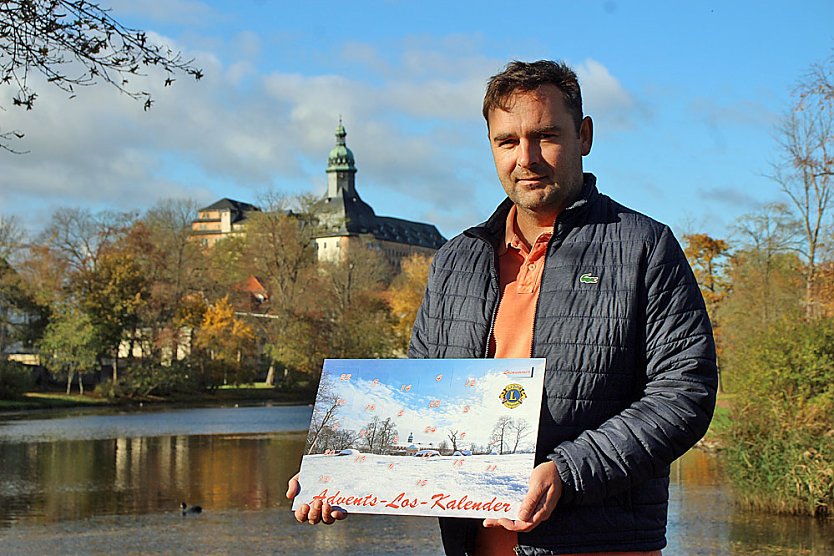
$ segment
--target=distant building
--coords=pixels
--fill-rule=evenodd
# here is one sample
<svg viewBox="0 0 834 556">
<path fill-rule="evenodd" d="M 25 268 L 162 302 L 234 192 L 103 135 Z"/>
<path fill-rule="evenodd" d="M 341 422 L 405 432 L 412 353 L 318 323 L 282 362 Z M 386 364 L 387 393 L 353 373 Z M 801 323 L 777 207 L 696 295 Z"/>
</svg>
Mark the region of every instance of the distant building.
<svg viewBox="0 0 834 556">
<path fill-rule="evenodd" d="M 239 283 L 232 286 L 232 289 L 235 295 L 235 306 L 247 307 L 248 311 L 255 313 L 264 313 L 268 311 L 270 298 L 268 289 L 266 287 L 263 280 L 255 276 L 250 275 L 246 279 Z"/>
<path fill-rule="evenodd" d="M 432 255 L 446 240 L 434 225 L 390 217 L 377 216 L 371 206 L 362 200 L 356 190 L 355 181 L 356 169 L 354 155 L 346 145 L 346 131 L 340 121 L 336 131 L 336 146 L 330 151 L 327 170 L 328 180 L 327 194 L 315 207 L 317 217 L 324 231 L 316 238 L 318 259 L 333 261 L 344 259 L 352 246 L 360 244 L 380 251 L 392 262 L 396 264 L 403 258 L 413 253 Z"/>
<path fill-rule="evenodd" d="M 208 206 L 198 210 L 198 219 L 192 222 L 191 233 L 192 237 L 199 240 L 204 247 L 211 247 L 219 240 L 241 231 L 248 213 L 261 210 L 252 204 L 224 198 Z"/>
<path fill-rule="evenodd" d="M 340 121 L 336 131 L 336 146 L 330 151 L 327 168 L 328 184 L 326 195 L 312 208 L 322 230 L 315 239 L 318 259 L 326 261 L 344 260 L 351 248 L 361 245 L 368 248 L 379 250 L 391 263 L 398 265 L 401 259 L 413 253 L 432 255 L 446 240 L 434 225 L 391 217 L 377 216 L 371 206 L 362 200 L 356 191 L 355 180 L 356 170 L 354 154 L 346 145 L 346 130 Z M 198 239 L 205 247 L 212 247 L 218 240 L 240 232 L 243 228 L 248 214 L 261 209 L 250 204 L 225 198 L 199 210 L 199 218 L 192 222 L 192 237 Z"/>
</svg>

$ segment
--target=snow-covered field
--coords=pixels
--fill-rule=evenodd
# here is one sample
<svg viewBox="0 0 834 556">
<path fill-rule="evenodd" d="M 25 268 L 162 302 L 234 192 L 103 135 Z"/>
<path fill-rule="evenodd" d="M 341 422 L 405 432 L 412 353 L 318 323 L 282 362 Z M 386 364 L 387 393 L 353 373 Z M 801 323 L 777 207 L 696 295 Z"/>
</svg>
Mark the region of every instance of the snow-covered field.
<svg viewBox="0 0 834 556">
<path fill-rule="evenodd" d="M 293 509 L 318 497 L 349 512 L 470 517 L 515 518 L 520 504 L 526 494 L 529 477 L 534 461 L 534 454 L 524 454 L 420 457 L 353 454 L 348 456 L 308 455 L 303 457 L 300 480 L 302 490 L 293 503 Z"/>
</svg>

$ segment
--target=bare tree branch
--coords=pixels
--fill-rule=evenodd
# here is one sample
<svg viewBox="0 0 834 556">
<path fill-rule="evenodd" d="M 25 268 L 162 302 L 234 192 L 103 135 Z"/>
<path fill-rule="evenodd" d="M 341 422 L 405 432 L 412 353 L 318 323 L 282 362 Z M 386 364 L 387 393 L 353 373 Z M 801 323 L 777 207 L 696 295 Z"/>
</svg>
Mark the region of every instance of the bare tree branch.
<svg viewBox="0 0 834 556">
<path fill-rule="evenodd" d="M 164 46 L 151 43 L 144 31 L 127 27 L 114 18 L 109 10 L 101 7 L 98 3 L 85 0 L 0 0 L 0 83 L 18 89 L 12 100 L 12 105 L 32 110 L 39 94 L 31 87 L 31 76 L 39 73 L 49 82 L 74 98 L 77 88 L 104 83 L 137 100 L 142 100 L 145 111 L 153 105 L 150 92 L 134 87 L 134 77 L 145 76 L 142 69 L 154 66 L 165 71 L 164 87 L 175 82 L 173 75 L 183 73 L 198 80 L 204 76 L 202 70 L 194 66 L 192 61 Z M 0 132 L 0 148 L 12 152 L 18 152 L 8 146 L 8 142 L 22 136 L 18 130 Z"/>
</svg>

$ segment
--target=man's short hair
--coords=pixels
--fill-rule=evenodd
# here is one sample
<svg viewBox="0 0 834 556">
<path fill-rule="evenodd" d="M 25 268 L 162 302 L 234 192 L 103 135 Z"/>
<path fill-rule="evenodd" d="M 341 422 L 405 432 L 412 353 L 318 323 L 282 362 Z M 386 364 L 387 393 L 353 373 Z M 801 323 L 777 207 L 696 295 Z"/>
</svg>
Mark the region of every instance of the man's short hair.
<svg viewBox="0 0 834 556">
<path fill-rule="evenodd" d="M 483 105 L 483 116 L 488 121 L 489 112 L 495 109 L 507 110 L 509 101 L 513 94 L 520 92 L 529 92 L 547 84 L 555 85 L 562 93 L 566 108 L 573 116 L 577 131 L 579 132 L 583 116 L 580 86 L 575 72 L 568 66 L 562 62 L 543 60 L 532 62 L 523 62 L 515 60 L 507 64 L 501 72 L 491 77 L 488 83 Z"/>
</svg>

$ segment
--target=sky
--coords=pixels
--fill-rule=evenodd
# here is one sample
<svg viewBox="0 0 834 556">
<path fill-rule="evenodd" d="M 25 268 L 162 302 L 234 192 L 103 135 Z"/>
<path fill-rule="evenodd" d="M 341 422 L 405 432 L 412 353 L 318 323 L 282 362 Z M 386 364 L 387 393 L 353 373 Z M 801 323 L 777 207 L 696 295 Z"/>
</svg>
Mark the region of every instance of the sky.
<svg viewBox="0 0 834 556">
<path fill-rule="evenodd" d="M 594 119 L 594 146 L 583 167 L 597 176 L 599 190 L 624 204 L 672 226 L 677 234 L 701 232 L 727 238 L 736 220 L 766 203 L 787 200 L 768 175 L 780 156 L 776 127 L 790 106 L 797 81 L 815 64 L 834 56 L 834 2 L 823 0 L 690 1 L 558 0 L 522 3 L 409 1 L 291 2 L 272 0 L 108 0 L 114 17 L 183 53 L 206 73 L 198 83 L 182 75 L 168 88 L 157 73 L 136 84 L 155 94 L 152 110 L 106 86 L 86 88 L 72 98 L 52 86 L 34 83 L 38 97 L 31 112 L 11 106 L 12 88 L 0 88 L 0 130 L 17 129 L 27 134 L 13 146 L 29 154 L 15 155 L 0 151 L 0 216 L 15 216 L 33 233 L 41 229 L 55 211 L 67 208 L 140 212 L 170 199 L 189 198 L 204 207 L 223 197 L 257 204 L 268 194 L 325 194 L 327 158 L 340 117 L 356 160 L 358 194 L 381 215 L 432 223 L 448 238 L 487 218 L 504 196 L 494 170 L 480 108 L 486 81 L 510 60 L 560 59 L 576 68 L 583 90 L 585 112 Z"/>
<path fill-rule="evenodd" d="M 331 390 L 322 407 L 325 412 L 332 395 L 345 400 L 335 414 L 342 428 L 359 431 L 376 416 L 383 421 L 390 417 L 397 428 L 400 444 L 406 444 L 409 436 L 413 434 L 413 444 L 420 446 L 437 445 L 446 440 L 449 430 L 459 431 L 459 446 L 468 448 L 473 445 L 484 448 L 489 442 L 493 427 L 498 418 L 503 415 L 530 423 L 532 431 L 538 421 L 544 371 L 544 359 L 461 359 L 439 362 L 425 359 L 400 360 L 326 360 L 323 369 L 324 378 Z M 510 385 L 520 386 L 526 396 L 515 408 L 502 405 L 502 392 Z M 526 440 L 525 448 L 535 439 L 529 436 Z"/>
</svg>

